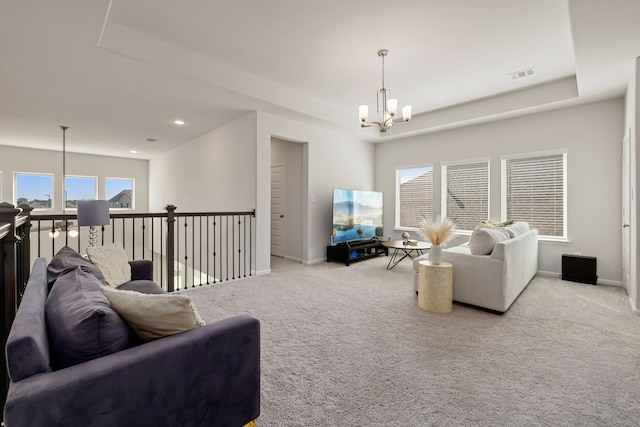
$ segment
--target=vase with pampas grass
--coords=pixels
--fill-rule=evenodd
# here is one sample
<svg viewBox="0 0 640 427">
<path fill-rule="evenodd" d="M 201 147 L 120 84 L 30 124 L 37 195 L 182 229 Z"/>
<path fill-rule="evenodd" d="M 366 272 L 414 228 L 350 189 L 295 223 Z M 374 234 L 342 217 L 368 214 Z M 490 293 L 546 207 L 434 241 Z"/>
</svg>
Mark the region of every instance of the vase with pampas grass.
<svg viewBox="0 0 640 427">
<path fill-rule="evenodd" d="M 442 257 L 442 245 L 453 238 L 455 229 L 455 223 L 449 218 L 438 216 L 435 221 L 426 218 L 420 221 L 418 230 L 418 234 L 423 238 L 431 243 L 432 245 L 429 251 L 429 259 L 431 263 L 435 265 L 440 264 Z"/>
</svg>

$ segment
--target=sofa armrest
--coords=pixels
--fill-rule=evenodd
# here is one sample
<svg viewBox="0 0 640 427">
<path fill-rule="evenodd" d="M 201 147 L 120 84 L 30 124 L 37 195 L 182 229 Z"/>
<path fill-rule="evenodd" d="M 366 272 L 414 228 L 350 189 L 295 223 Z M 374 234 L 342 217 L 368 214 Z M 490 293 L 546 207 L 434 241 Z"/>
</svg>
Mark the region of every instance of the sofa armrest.
<svg viewBox="0 0 640 427">
<path fill-rule="evenodd" d="M 150 260 L 133 260 L 129 262 L 131 269 L 131 280 L 146 280 L 153 281 L 153 262 Z"/>
<path fill-rule="evenodd" d="M 247 314 L 226 319 L 185 332 L 150 342 L 58 371 L 39 374 L 11 384 L 5 408 L 5 423 L 6 427 L 66 425 L 116 426 L 242 425 L 256 418 L 260 411 L 260 326 L 258 320 Z"/>
</svg>

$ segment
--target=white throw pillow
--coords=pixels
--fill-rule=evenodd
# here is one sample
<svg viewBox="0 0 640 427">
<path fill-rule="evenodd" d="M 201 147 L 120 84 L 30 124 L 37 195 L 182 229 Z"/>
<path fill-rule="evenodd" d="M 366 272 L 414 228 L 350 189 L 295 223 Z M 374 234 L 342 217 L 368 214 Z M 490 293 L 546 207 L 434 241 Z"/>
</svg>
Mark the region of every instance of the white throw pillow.
<svg viewBox="0 0 640 427">
<path fill-rule="evenodd" d="M 471 254 L 476 255 L 487 255 L 491 253 L 498 242 L 504 241 L 510 239 L 509 233 L 503 228 L 481 228 L 473 231 L 469 240 L 469 246 Z"/>
<path fill-rule="evenodd" d="M 512 220 L 503 222 L 495 220 L 489 219 L 487 220 L 481 221 L 476 227 L 475 229 L 490 228 L 495 228 L 504 227 L 508 225 L 510 225 L 514 222 Z"/>
<path fill-rule="evenodd" d="M 529 224 L 526 222 L 514 222 L 513 224 L 509 225 L 508 224 L 505 228 L 512 238 L 522 235 L 529 231 Z"/>
<path fill-rule="evenodd" d="M 146 294 L 134 291 L 112 289 L 106 286 L 100 288 L 109 301 L 112 307 L 127 323 L 142 340 L 151 340 L 187 331 L 202 326 L 206 324 L 199 314 L 194 304 L 188 296 L 174 293 L 160 294 Z"/>
<path fill-rule="evenodd" d="M 96 247 L 88 247 L 87 252 L 90 262 L 98 267 L 102 273 L 108 285 L 115 288 L 131 280 L 131 268 L 129 264 L 127 255 L 120 242 L 114 243 Z"/>
</svg>

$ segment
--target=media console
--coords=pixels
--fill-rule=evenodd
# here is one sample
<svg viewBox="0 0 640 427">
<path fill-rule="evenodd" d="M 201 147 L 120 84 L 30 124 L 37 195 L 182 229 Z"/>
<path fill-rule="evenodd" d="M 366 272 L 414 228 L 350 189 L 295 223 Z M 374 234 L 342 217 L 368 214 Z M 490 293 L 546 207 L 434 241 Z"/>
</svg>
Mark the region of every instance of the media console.
<svg viewBox="0 0 640 427">
<path fill-rule="evenodd" d="M 327 262 L 335 261 L 344 262 L 346 266 L 349 266 L 351 262 L 355 262 L 369 258 L 378 256 L 383 254 L 388 256 L 388 248 L 382 245 L 381 241 L 376 238 L 366 241 L 358 241 L 339 243 L 341 244 L 327 246 Z"/>
</svg>

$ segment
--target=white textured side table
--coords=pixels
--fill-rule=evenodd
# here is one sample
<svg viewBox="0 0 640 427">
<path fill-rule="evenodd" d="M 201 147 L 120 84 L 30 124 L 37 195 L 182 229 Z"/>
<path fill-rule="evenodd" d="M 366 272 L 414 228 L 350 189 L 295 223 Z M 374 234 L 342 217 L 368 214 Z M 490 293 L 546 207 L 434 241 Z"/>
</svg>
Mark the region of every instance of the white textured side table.
<svg viewBox="0 0 640 427">
<path fill-rule="evenodd" d="M 452 289 L 453 267 L 451 263 L 445 262 L 438 264 L 432 264 L 429 260 L 419 262 L 418 272 L 419 276 L 418 299 L 418 304 L 421 309 L 431 312 L 438 313 L 450 313 L 452 310 Z"/>
</svg>

